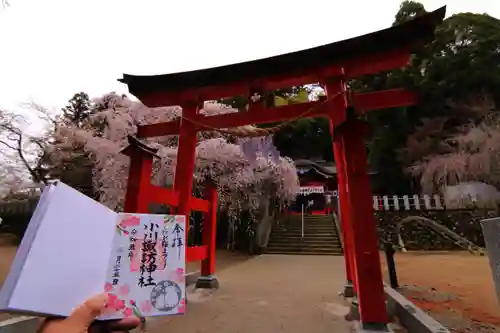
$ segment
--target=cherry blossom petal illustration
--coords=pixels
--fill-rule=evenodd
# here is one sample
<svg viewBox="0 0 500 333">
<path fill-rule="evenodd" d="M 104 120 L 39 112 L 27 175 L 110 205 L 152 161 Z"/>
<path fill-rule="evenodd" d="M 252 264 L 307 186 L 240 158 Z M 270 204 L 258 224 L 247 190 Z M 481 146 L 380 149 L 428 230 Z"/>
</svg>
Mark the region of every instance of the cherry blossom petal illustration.
<svg viewBox="0 0 500 333">
<path fill-rule="evenodd" d="M 126 305 L 124 300 L 119 299 L 115 304 L 116 305 L 115 308 L 116 310 L 120 310 L 124 309 Z"/>
<path fill-rule="evenodd" d="M 186 309 L 185 303 L 185 299 L 183 299 L 185 298 L 181 299 L 177 308 L 178 313 L 185 313 L 185 307 Z"/>
<path fill-rule="evenodd" d="M 136 226 L 140 224 L 140 218 L 135 216 L 127 216 L 120 222 L 120 226 L 125 228 L 128 227 L 132 226 Z"/>
<path fill-rule="evenodd" d="M 106 304 L 108 308 L 112 309 L 116 309 L 118 299 L 116 295 L 109 293 L 108 294 L 108 299 Z"/>
<path fill-rule="evenodd" d="M 170 271 L 169 275 L 169 279 L 170 279 L 175 282 L 179 283 L 184 281 L 185 279 L 184 269 L 177 269 L 175 270 Z"/>
<path fill-rule="evenodd" d="M 124 317 L 129 317 L 133 315 L 133 309 L 129 307 L 128 307 L 124 309 L 123 312 Z"/>
<path fill-rule="evenodd" d="M 126 296 L 128 295 L 130 291 L 130 287 L 126 284 L 125 284 L 121 286 L 120 286 L 118 290 L 118 294 L 121 296 Z"/>
<path fill-rule="evenodd" d="M 111 283 L 107 282 L 104 286 L 104 291 L 107 292 L 111 291 L 113 289 L 113 285 Z"/>
<path fill-rule="evenodd" d="M 146 300 L 140 304 L 140 309 L 142 313 L 148 313 L 152 312 L 153 308 L 152 304 L 150 300 Z"/>
</svg>

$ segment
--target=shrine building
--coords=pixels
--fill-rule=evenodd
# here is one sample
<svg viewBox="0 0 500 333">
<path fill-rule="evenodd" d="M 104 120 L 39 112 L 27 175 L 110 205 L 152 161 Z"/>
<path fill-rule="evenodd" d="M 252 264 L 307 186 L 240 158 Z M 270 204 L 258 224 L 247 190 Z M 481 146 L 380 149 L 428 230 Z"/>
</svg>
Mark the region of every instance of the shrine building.
<svg viewBox="0 0 500 333">
<path fill-rule="evenodd" d="M 306 212 L 313 214 L 326 214 L 330 212 L 329 206 L 334 209 L 337 207 L 338 190 L 337 175 L 337 169 L 334 162 L 329 162 L 322 160 L 314 160 L 298 159 L 294 161 L 299 179 L 300 189 L 295 201 L 290 208 L 290 213 L 301 213 L 303 204 Z M 374 181 L 377 176 L 377 172 L 371 171 L 369 173 L 373 185 Z M 374 190 L 374 193 L 378 192 Z"/>
</svg>

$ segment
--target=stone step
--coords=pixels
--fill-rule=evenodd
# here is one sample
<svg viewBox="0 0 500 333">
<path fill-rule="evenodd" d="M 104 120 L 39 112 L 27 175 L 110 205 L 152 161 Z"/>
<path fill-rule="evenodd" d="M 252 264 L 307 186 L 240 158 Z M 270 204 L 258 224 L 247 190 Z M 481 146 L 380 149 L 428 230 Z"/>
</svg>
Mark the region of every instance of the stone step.
<svg viewBox="0 0 500 333">
<path fill-rule="evenodd" d="M 325 222 L 306 222 L 305 220 L 304 225 L 305 226 L 309 226 L 316 227 L 325 226 L 334 227 L 334 225 L 331 221 Z M 301 221 L 297 223 L 293 222 L 295 223 L 285 223 L 278 225 L 274 226 L 277 227 L 301 227 L 302 225 Z"/>
<path fill-rule="evenodd" d="M 305 215 L 307 216 L 304 216 L 304 220 L 309 220 L 313 221 L 324 220 L 332 221 L 333 218 L 328 216 L 319 217 L 315 217 L 309 216 Z M 300 215 L 299 218 L 294 218 L 291 220 L 301 220 L 301 219 Z"/>
<path fill-rule="evenodd" d="M 278 249 L 280 250 L 274 249 L 269 249 L 264 253 L 271 254 L 276 254 L 297 255 L 343 255 L 342 251 L 328 251 L 308 250 L 304 249 L 304 250 Z"/>
<path fill-rule="evenodd" d="M 334 221 L 332 220 L 304 220 L 304 224 L 313 225 L 334 225 Z M 279 224 L 288 225 L 301 225 L 303 221 L 299 220 L 294 220 L 296 221 L 288 221 L 282 222 Z"/>
<path fill-rule="evenodd" d="M 291 251 L 293 252 L 280 253 L 282 252 L 265 252 L 268 254 L 280 255 L 289 256 L 341 256 L 345 254 L 341 253 L 326 253 L 306 252 L 295 252 Z"/>
<path fill-rule="evenodd" d="M 299 231 L 292 231 L 294 232 L 288 231 L 290 232 L 274 232 L 271 234 L 271 238 L 296 237 L 302 237 L 302 233 Z M 338 237 L 337 233 L 332 231 L 330 232 L 306 232 L 308 231 L 304 232 L 304 237 L 320 237 L 318 238 L 325 237 Z"/>
<path fill-rule="evenodd" d="M 338 237 L 339 235 L 334 231 L 304 231 L 304 238 L 313 237 Z M 302 232 L 300 231 L 289 231 L 287 232 L 275 232 L 271 233 L 271 238 L 296 237 L 298 237 L 302 238 Z"/>
<path fill-rule="evenodd" d="M 332 224 L 331 223 L 325 224 L 309 224 L 305 223 L 304 226 L 304 228 L 337 228 Z M 273 229 L 284 228 L 288 229 L 293 228 L 301 229 L 302 228 L 302 224 L 298 223 L 300 224 L 293 224 L 277 225 L 273 227 Z"/>
<path fill-rule="evenodd" d="M 272 228 L 272 231 L 287 231 L 291 230 L 294 231 L 301 231 L 303 226 L 299 225 L 300 226 L 293 225 L 289 225 L 287 226 L 276 226 Z M 304 225 L 304 230 L 332 230 L 337 231 L 337 230 L 334 226 L 330 225 L 320 226 L 314 226 Z"/>
<path fill-rule="evenodd" d="M 323 252 L 341 252 L 342 250 L 337 246 L 326 246 L 322 245 L 316 246 L 296 246 L 291 244 L 289 245 L 273 245 L 269 244 L 267 248 L 268 250 L 272 250 L 279 251 L 284 250 L 303 251 L 307 250 Z"/>
<path fill-rule="evenodd" d="M 269 240 L 268 245 L 268 246 L 279 245 L 284 245 L 293 244 L 306 246 L 310 244 L 325 246 L 333 246 L 342 247 L 342 245 L 338 239 L 312 239 L 305 241 L 298 239 L 278 239 L 280 240 L 272 239 L 274 240 Z"/>
<path fill-rule="evenodd" d="M 298 255 L 342 255 L 343 252 L 337 229 L 331 216 L 313 215 L 305 215 L 303 224 L 300 216 L 294 216 L 280 225 L 275 225 L 271 233 L 266 253 L 273 254 Z M 302 237 L 302 227 L 304 227 L 304 237 Z"/>
<path fill-rule="evenodd" d="M 337 233 L 333 231 L 328 231 L 324 230 L 326 231 L 304 231 L 304 237 L 338 237 Z M 276 237 L 276 238 L 280 238 L 289 236 L 294 237 L 302 237 L 302 232 L 300 231 L 290 231 L 286 232 L 274 232 L 271 234 L 271 238 Z"/>
<path fill-rule="evenodd" d="M 334 217 L 330 215 L 324 215 L 308 214 L 304 214 L 304 218 L 315 219 L 330 219 Z M 287 219 L 301 219 L 303 215 L 299 214 L 295 214 L 293 215 L 288 215 Z"/>
<path fill-rule="evenodd" d="M 335 246 L 340 247 L 341 245 L 340 241 L 337 239 L 307 239 L 301 240 L 303 239 L 273 239 L 268 242 L 268 246 L 271 246 L 275 244 L 280 246 L 282 245 L 286 246 L 290 245 L 303 246 L 307 246 L 311 245 L 318 246 Z"/>
<path fill-rule="evenodd" d="M 340 239 L 337 237 L 330 236 L 326 237 L 310 237 L 306 236 L 303 238 L 299 236 L 300 237 L 289 237 L 283 236 L 285 237 L 272 237 L 269 239 L 269 243 L 277 242 L 282 243 L 299 243 L 303 242 L 308 243 L 314 242 L 315 243 L 339 243 L 340 245 Z"/>
<path fill-rule="evenodd" d="M 272 228 L 273 231 L 278 230 L 302 230 L 302 225 L 287 225 L 285 226 L 276 226 Z M 331 225 L 315 226 L 308 225 L 304 225 L 304 229 L 323 229 L 336 230 L 336 228 L 335 227 Z"/>
<path fill-rule="evenodd" d="M 298 239 L 284 238 L 282 239 L 270 239 L 269 243 L 267 244 L 302 244 L 306 245 L 310 244 L 329 245 L 331 245 L 340 246 L 341 244 L 339 239 L 332 238 L 328 239 L 314 239 L 310 238 Z"/>
<path fill-rule="evenodd" d="M 337 249 L 328 249 L 306 248 L 274 248 L 268 247 L 266 251 L 266 253 L 291 253 L 289 252 L 296 253 L 322 253 L 341 254 L 343 250 Z"/>
</svg>

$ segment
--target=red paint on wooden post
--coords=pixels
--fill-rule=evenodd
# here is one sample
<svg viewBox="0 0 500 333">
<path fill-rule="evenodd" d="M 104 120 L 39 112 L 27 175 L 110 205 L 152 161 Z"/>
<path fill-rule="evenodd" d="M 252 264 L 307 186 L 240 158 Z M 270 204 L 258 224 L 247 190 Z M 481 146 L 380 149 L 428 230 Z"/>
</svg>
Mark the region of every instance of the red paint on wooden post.
<svg viewBox="0 0 500 333">
<path fill-rule="evenodd" d="M 353 253 L 355 269 L 354 269 L 360 316 L 361 324 L 388 324 L 388 315 L 386 310 L 385 299 L 380 262 L 378 243 L 378 238 L 372 205 L 372 196 L 369 176 L 367 170 L 367 159 L 365 141 L 367 126 L 355 118 L 348 118 L 344 124 L 338 130 L 336 134 L 340 135 L 343 143 L 343 152 L 345 164 L 346 185 L 348 197 L 350 223 L 352 227 Z"/>
<path fill-rule="evenodd" d="M 193 178 L 195 170 L 195 153 L 197 137 L 197 130 L 195 124 L 185 119 L 182 119 L 179 134 L 179 143 L 177 157 L 177 162 L 175 171 L 174 186 L 174 191 L 178 192 L 179 202 L 176 212 L 179 215 L 185 215 L 186 219 L 186 228 L 185 232 L 187 240 L 189 228 L 188 227 L 190 219 L 190 207 L 192 194 Z M 182 109 L 182 117 L 186 117 L 187 119 L 191 119 L 195 117 L 197 113 L 197 107 L 187 106 Z"/>
<path fill-rule="evenodd" d="M 218 201 L 216 188 L 212 185 L 208 185 L 205 191 L 205 198 L 209 203 L 209 210 L 204 214 L 203 231 L 202 237 L 203 243 L 207 248 L 207 258 L 202 261 L 201 266 L 201 276 L 209 276 L 215 274 L 215 261 L 216 239 L 216 227 L 217 215 Z"/>
<path fill-rule="evenodd" d="M 344 241 L 344 256 L 347 281 L 353 283 L 354 290 L 356 291 L 357 282 L 355 278 L 355 268 L 353 252 L 352 226 L 350 220 L 350 210 L 349 199 L 347 193 L 344 154 L 344 147 L 341 136 L 335 135 L 335 122 L 332 115 L 329 122 L 330 131 L 333 141 L 334 154 L 337 171 L 338 192 L 340 205 L 339 209 L 340 213 L 342 233 Z M 325 85 L 326 91 L 329 98 L 335 98 L 337 103 L 333 104 L 337 107 L 330 110 L 330 114 L 341 114 L 340 118 L 346 120 L 347 101 L 346 94 L 341 92 L 346 91 L 346 84 L 344 80 L 337 80 L 339 81 L 330 82 Z"/>
<path fill-rule="evenodd" d="M 124 208 L 124 212 L 137 213 L 148 213 L 149 211 L 148 189 L 150 186 L 150 181 L 152 170 L 153 155 L 146 152 L 135 146 L 129 146 L 125 154 L 130 157 L 130 164 Z"/>
<path fill-rule="evenodd" d="M 342 142 L 339 138 L 333 140 L 333 144 L 336 168 L 337 170 L 338 193 L 340 204 L 339 209 L 343 240 L 344 240 L 344 255 L 346 274 L 346 278 L 348 282 L 352 282 L 356 291 L 356 282 L 354 279 L 355 274 L 353 271 L 354 267 L 353 262 L 352 244 L 350 228 L 351 230 L 351 224 L 349 220 L 349 206 L 346 185 L 344 161 Z"/>
</svg>

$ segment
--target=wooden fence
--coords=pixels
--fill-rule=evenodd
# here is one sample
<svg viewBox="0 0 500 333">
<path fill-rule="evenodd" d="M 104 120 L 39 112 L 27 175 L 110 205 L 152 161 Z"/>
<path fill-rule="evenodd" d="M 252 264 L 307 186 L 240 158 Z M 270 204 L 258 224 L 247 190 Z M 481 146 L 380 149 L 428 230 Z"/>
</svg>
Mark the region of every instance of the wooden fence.
<svg viewBox="0 0 500 333">
<path fill-rule="evenodd" d="M 379 196 L 377 195 L 373 196 L 373 209 L 376 211 L 401 211 L 424 210 L 442 210 L 446 209 L 442 196 L 436 195 L 426 195 L 420 196 L 416 194 L 411 195 L 405 195 L 401 196 L 393 195 L 392 196 L 386 195 Z"/>
</svg>

